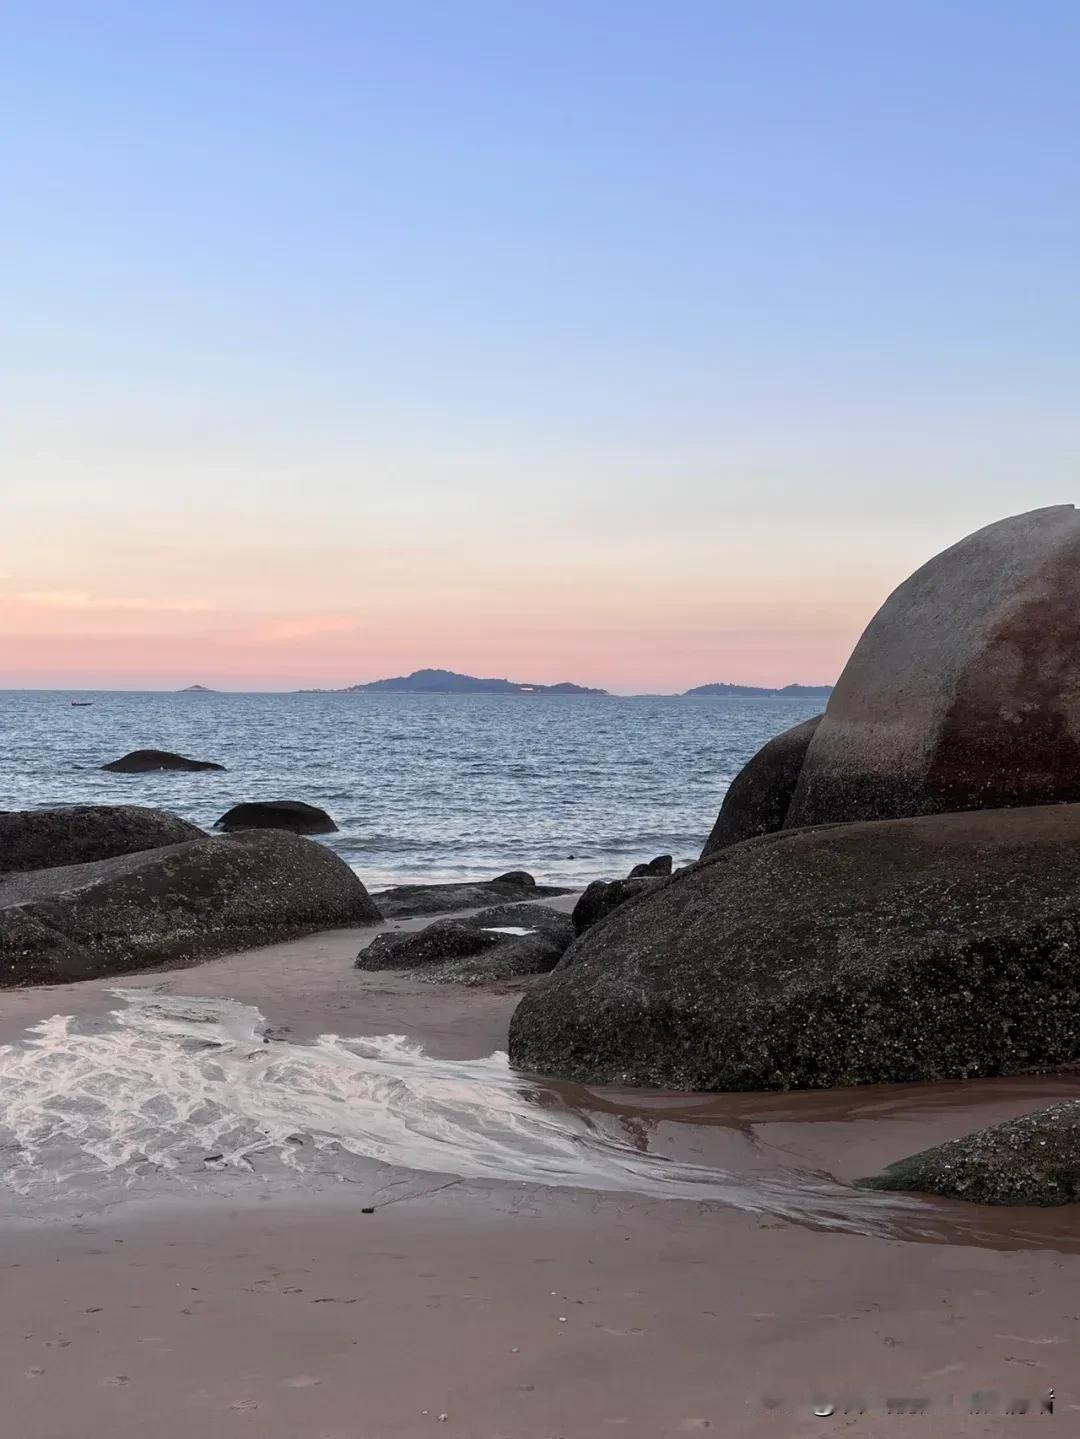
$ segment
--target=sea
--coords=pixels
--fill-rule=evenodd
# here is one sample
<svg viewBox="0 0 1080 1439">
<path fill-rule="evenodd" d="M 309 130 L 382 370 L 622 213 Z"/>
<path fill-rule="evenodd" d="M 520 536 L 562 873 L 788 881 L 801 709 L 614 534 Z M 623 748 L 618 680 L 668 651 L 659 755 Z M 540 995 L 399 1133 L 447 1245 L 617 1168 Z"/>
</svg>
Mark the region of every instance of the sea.
<svg viewBox="0 0 1080 1439">
<path fill-rule="evenodd" d="M 626 873 L 633 864 L 667 852 L 680 864 L 697 858 L 733 776 L 769 738 L 820 711 L 821 700 L 751 698 L 492 696 L 338 693 L 224 693 L 0 691 L 0 809 L 131 803 L 169 810 L 209 830 L 227 809 L 241 801 L 296 799 L 327 809 L 340 831 L 324 838 L 373 890 L 399 883 L 485 878 L 523 867 L 543 882 L 573 886 Z M 137 748 L 158 748 L 224 764 L 225 772 L 125 775 L 103 771 L 99 766 Z"/>
</svg>

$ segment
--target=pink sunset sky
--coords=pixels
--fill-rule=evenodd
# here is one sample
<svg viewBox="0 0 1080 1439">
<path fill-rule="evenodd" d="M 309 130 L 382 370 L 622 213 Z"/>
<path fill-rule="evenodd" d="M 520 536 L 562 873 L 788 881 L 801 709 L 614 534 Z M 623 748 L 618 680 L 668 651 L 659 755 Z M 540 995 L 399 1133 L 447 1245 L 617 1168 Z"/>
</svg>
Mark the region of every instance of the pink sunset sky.
<svg viewBox="0 0 1080 1439">
<path fill-rule="evenodd" d="M 362 467 L 320 504 L 317 484 L 271 484 L 272 468 L 261 468 L 251 501 L 182 482 L 160 461 L 155 486 L 139 475 L 103 495 L 89 482 L 41 474 L 9 513 L 4 571 L 0 571 L 0 649 L 3 683 L 9 687 L 175 688 L 195 682 L 226 689 L 333 687 L 432 666 L 540 682 L 574 681 L 627 692 L 680 690 L 716 679 L 764 685 L 834 681 L 862 627 L 889 590 L 929 554 L 996 513 L 951 514 L 936 532 L 897 515 L 890 527 L 827 526 L 811 514 L 774 530 L 767 500 L 720 494 L 706 520 L 691 530 L 655 505 L 653 486 L 624 487 L 617 523 L 604 520 L 601 503 L 564 487 L 539 514 L 511 508 L 489 490 L 458 490 L 452 510 L 433 496 L 430 513 L 400 484 L 364 483 Z"/>
<path fill-rule="evenodd" d="M 957 6 L 596 5 L 359 7 L 336 0 L 36 6 L 12 0 L 0 60 L 7 116 L 5 211 L 0 253 L 7 277 L 0 541 L 0 686 L 285 688 L 344 685 L 430 666 L 542 682 L 569 680 L 624 691 L 675 691 L 710 681 L 830 683 L 886 593 L 935 551 L 1005 514 L 1074 499 L 1080 378 L 1074 13 Z"/>
</svg>

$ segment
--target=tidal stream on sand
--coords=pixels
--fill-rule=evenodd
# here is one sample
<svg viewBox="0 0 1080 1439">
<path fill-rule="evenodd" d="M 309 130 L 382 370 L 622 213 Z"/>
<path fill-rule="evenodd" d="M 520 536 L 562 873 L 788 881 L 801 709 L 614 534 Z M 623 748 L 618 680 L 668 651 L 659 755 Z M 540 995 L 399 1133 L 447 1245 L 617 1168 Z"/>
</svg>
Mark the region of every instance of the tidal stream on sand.
<svg viewBox="0 0 1080 1439">
<path fill-rule="evenodd" d="M 472 1059 L 438 1059 L 402 1035 L 346 1037 L 325 1033 L 309 1044 L 274 1038 L 256 1007 L 233 1000 L 180 997 L 145 988 L 110 991 L 119 1004 L 105 1015 L 53 1015 L 34 1024 L 22 1042 L 0 1046 L 0 1182 L 41 1215 L 130 1194 L 207 1190 L 237 1194 L 256 1184 L 313 1186 L 344 1181 L 371 1183 L 372 1162 L 399 1171 L 471 1181 L 548 1186 L 722 1205 L 812 1227 L 907 1238 L 981 1243 L 1059 1245 L 1037 1215 L 1000 1213 L 854 1189 L 799 1153 L 799 1146 L 762 1140 L 763 1125 L 737 1135 L 736 1168 L 687 1160 L 658 1141 L 660 1128 L 701 1136 L 708 1096 L 684 1096 L 682 1114 L 650 1101 L 538 1080 L 512 1070 L 503 1051 Z M 804 1098 L 812 1120 L 815 1096 Z"/>
</svg>

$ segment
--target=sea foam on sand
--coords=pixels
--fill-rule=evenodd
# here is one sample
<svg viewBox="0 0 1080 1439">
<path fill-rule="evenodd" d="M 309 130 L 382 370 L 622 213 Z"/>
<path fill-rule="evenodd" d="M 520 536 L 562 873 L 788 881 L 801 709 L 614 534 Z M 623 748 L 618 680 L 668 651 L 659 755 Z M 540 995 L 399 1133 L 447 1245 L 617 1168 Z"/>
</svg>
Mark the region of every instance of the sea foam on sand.
<svg viewBox="0 0 1080 1439">
<path fill-rule="evenodd" d="M 195 1184 L 208 1173 L 346 1177 L 350 1161 L 363 1160 L 466 1179 L 526 1183 L 719 1203 L 845 1229 L 867 1227 L 906 1201 L 852 1191 L 828 1179 L 792 1174 L 790 1180 L 739 1176 L 650 1154 L 601 1129 L 588 1112 L 569 1106 L 556 1091 L 511 1070 L 504 1051 L 473 1061 L 436 1059 L 399 1034 L 348 1039 L 327 1033 L 310 1045 L 271 1039 L 257 1008 L 234 1001 L 182 998 L 143 989 L 115 989 L 121 1004 L 104 1019 L 56 1015 L 31 1027 L 26 1042 L 0 1047 L 0 1180 L 25 1196 L 47 1188 L 79 1193 L 110 1182 L 128 1186 L 160 1175 Z"/>
</svg>

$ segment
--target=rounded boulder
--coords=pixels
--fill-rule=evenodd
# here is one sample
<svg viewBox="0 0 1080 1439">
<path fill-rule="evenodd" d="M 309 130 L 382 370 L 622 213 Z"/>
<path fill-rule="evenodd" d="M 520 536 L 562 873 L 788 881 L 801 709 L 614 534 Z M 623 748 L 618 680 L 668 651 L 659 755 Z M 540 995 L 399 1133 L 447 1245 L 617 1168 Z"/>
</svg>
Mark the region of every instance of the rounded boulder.
<svg viewBox="0 0 1080 1439">
<path fill-rule="evenodd" d="M 809 747 L 785 821 L 785 827 L 1080 801 L 1080 513 L 1064 504 L 1004 519 L 976 532 L 924 564 L 889 597 L 868 626 L 847 663 Z"/>
<path fill-rule="evenodd" d="M 731 847 L 616 909 L 574 942 L 555 971 L 524 997 L 510 1024 L 510 1057 L 518 1067 L 571 1079 L 697 1090 L 771 1090 L 1008 1074 L 1054 1066 L 1080 1058 L 1080 805 L 963 813 L 785 831 Z"/>
<path fill-rule="evenodd" d="M 283 800 L 270 802 L 251 802 L 238 804 L 230 809 L 215 822 L 215 828 L 228 832 L 256 829 L 277 829 L 303 835 L 320 834 L 337 832 L 338 827 L 332 818 L 322 809 L 300 801 Z"/>
</svg>

